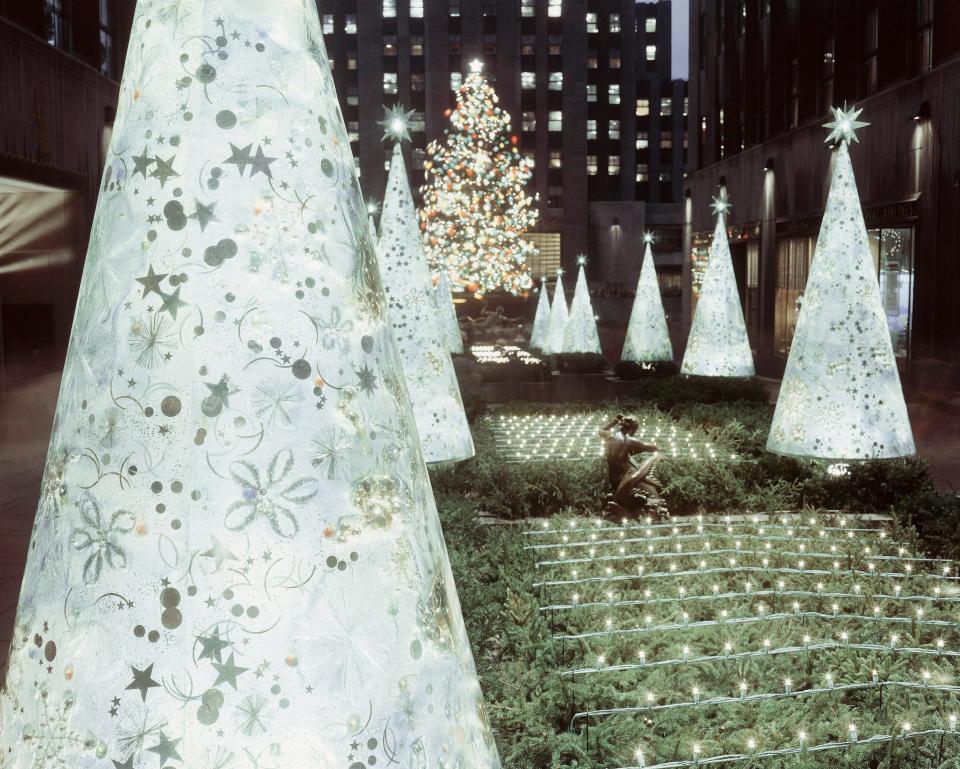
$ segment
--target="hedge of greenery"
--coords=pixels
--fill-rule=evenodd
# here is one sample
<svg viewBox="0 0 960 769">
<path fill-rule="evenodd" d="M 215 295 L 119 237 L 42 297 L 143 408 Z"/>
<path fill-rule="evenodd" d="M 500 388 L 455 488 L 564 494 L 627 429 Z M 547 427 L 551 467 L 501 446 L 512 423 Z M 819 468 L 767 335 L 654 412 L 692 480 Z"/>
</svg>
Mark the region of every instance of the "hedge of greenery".
<svg viewBox="0 0 960 769">
<path fill-rule="evenodd" d="M 540 606 L 563 601 L 535 583 L 547 574 L 529 549 L 526 518 L 551 515 L 558 520 L 598 513 L 606 479 L 601 461 L 505 464 L 498 461 L 483 421 L 484 404 L 473 403 L 476 459 L 431 472 L 463 609 L 502 758 L 507 769 L 595 769 L 635 765 L 634 750 L 644 745 L 649 751 L 648 763 L 692 756 L 692 735 L 672 737 L 682 731 L 674 713 L 618 715 L 570 724 L 576 711 L 639 699 L 640 673 L 572 677 L 559 674 L 601 657 L 621 662 L 636 648 L 617 639 L 557 642 L 553 636 L 592 627 L 590 613 L 541 613 Z M 829 476 L 818 466 L 766 454 L 763 449 L 771 413 L 761 386 L 754 383 L 700 383 L 687 380 L 648 380 L 635 403 L 603 404 L 606 412 L 660 409 L 682 424 L 695 425 L 744 458 L 739 463 L 663 461 L 658 472 L 666 484 L 665 496 L 673 514 L 827 508 L 841 508 L 860 513 L 895 513 L 899 536 L 909 548 L 944 557 L 960 557 L 958 497 L 936 492 L 920 459 L 857 465 L 844 477 Z M 810 744 L 848 737 L 837 730 L 856 713 L 861 736 L 896 732 L 907 718 L 916 731 L 943 721 L 954 696 L 938 696 L 939 717 L 918 706 L 927 696 L 922 692 L 892 689 L 881 706 L 876 690 L 810 697 L 757 703 L 747 708 L 716 706 L 699 711 L 705 720 L 698 742 L 704 757 L 746 749 L 751 738 L 759 751 L 796 740 L 799 720 L 810 725 Z M 859 744 L 827 752 L 745 760 L 739 766 L 883 768 L 959 767 L 960 738 L 949 735 L 942 742 L 934 737 L 868 746 Z M 798 687 L 822 683 L 827 663 L 838 682 L 863 677 L 865 664 L 837 654 L 811 666 L 803 655 L 792 657 L 792 666 L 778 660 L 762 670 L 745 662 L 700 666 L 697 680 L 705 698 L 728 693 L 729 682 L 747 674 L 752 686 L 771 687 L 791 668 Z M 665 679 L 643 678 L 665 702 L 691 692 L 695 668 L 681 666 Z M 876 653 L 880 679 L 913 679 L 920 669 L 912 656 Z M 518 404 L 503 408 L 509 413 L 563 412 L 595 406 Z M 931 634 L 917 635 L 909 625 L 901 633 L 904 643 L 933 643 Z M 675 641 L 665 635 L 647 653 L 662 656 Z M 638 619 L 637 612 L 630 608 L 614 615 L 619 627 Z M 723 636 L 716 629 L 695 640 L 706 649 Z M 756 606 L 757 598 L 730 602 L 730 611 L 744 611 Z M 949 666 L 931 657 L 929 673 L 946 676 Z M 895 589 L 889 580 L 870 583 L 871 595 Z M 482 523 L 480 512 L 517 522 L 503 525 Z M 705 579 L 689 578 L 687 590 L 707 591 Z M 761 636 L 751 630 L 742 635 L 743 644 L 754 646 Z M 823 592 L 840 588 L 828 577 Z M 799 632 L 805 621 L 800 618 L 790 632 Z M 674 617 L 676 605 L 657 620 Z M 882 611 L 893 605 L 885 598 Z"/>
</svg>

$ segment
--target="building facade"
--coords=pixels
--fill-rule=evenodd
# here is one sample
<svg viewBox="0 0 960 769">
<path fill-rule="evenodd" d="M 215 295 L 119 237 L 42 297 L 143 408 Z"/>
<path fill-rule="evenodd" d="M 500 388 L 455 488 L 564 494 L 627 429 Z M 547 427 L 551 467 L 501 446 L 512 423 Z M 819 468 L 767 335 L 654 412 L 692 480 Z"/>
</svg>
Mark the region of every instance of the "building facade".
<svg viewBox="0 0 960 769">
<path fill-rule="evenodd" d="M 698 283 L 712 233 L 711 198 L 724 188 L 734 206 L 727 220 L 734 263 L 759 374 L 779 376 L 785 365 L 829 187 L 831 155 L 824 143 L 829 107 L 847 102 L 859 106 L 870 126 L 860 131 L 851 152 L 894 348 L 908 381 L 951 383 L 960 332 L 956 298 L 960 275 L 954 256 L 960 243 L 960 83 L 960 4 L 937 0 L 692 0 L 690 11 L 690 158 L 684 204 L 684 305 L 686 320 L 695 305 Z"/>
<path fill-rule="evenodd" d="M 399 103 L 415 111 L 409 164 L 415 189 L 423 182 L 424 149 L 431 140 L 441 139 L 448 122 L 443 112 L 456 105 L 455 93 L 471 60 L 482 60 L 503 106 L 510 114 L 522 151 L 534 164 L 533 190 L 539 195 L 541 223 L 534 237 L 542 253 L 533 274 L 551 274 L 556 266 L 574 267 L 577 253 L 591 254 L 590 280 L 631 284 L 639 275 L 640 236 L 647 225 L 664 230 L 664 243 L 676 242 L 672 269 L 680 272 L 679 207 L 685 151 L 685 82 L 670 80 L 670 2 L 638 3 L 633 0 L 322 0 L 319 4 L 329 54 L 334 62 L 334 75 L 365 194 L 379 198 L 385 185 L 387 152 L 379 125 L 385 105 Z"/>
</svg>

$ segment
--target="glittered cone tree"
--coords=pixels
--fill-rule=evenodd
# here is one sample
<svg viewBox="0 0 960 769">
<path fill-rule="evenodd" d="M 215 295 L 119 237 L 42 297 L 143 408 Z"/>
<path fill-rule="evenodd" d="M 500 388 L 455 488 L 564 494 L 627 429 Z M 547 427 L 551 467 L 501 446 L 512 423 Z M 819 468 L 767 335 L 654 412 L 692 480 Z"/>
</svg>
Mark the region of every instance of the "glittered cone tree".
<svg viewBox="0 0 960 769">
<path fill-rule="evenodd" d="M 538 302 L 533 325 L 530 342 L 530 346 L 531 350 L 543 350 L 545 347 L 547 336 L 549 329 L 551 309 L 548 294 L 546 279 L 545 276 L 540 285 Z"/>
<path fill-rule="evenodd" d="M 707 267 L 689 335 L 681 369 L 682 374 L 715 377 L 750 377 L 755 373 L 752 355 L 735 278 L 725 225 L 725 214 L 730 204 L 724 199 L 714 199 L 714 209 L 717 219 Z"/>
<path fill-rule="evenodd" d="M 569 317 L 565 326 L 562 347 L 560 351 L 564 353 L 601 353 L 599 337 L 585 273 L 586 257 L 580 255 L 578 259 L 579 269 L 573 299 L 571 303 Z"/>
<path fill-rule="evenodd" d="M 0 738 L 4 769 L 128 769 L 267 765 L 288 767 L 417 766 L 498 767 L 402 373 L 386 315 L 386 302 L 314 3 L 275 0 L 267 13 L 260 1 L 140 2 L 134 17 L 118 112 L 92 231 L 16 620 L 5 687 L 0 696 Z"/>
<path fill-rule="evenodd" d="M 547 354 L 557 354 L 563 351 L 564 336 L 569 314 L 562 279 L 563 269 L 558 269 L 553 301 L 551 307 L 550 315 L 546 339 L 542 351 Z"/>
<path fill-rule="evenodd" d="M 860 203 L 848 146 L 856 140 L 855 129 L 868 124 L 857 120 L 860 110 L 845 107 L 836 110 L 828 141 L 838 141 L 830 189 L 766 448 L 777 453 L 834 460 L 858 460 L 907 456 L 916 452 Z"/>
<path fill-rule="evenodd" d="M 438 325 L 448 353 L 459 355 L 464 353 L 462 335 L 447 277 L 445 272 L 441 272 L 436 281 L 434 293 L 438 316 Z"/>
<path fill-rule="evenodd" d="M 510 115 L 498 105 L 498 97 L 482 72 L 481 62 L 473 61 L 470 72 L 457 92 L 457 106 L 448 114 L 452 125 L 445 132 L 445 142 L 430 142 L 424 167 L 425 182 L 421 189 L 423 201 L 420 218 L 428 260 L 433 270 L 446 272 L 453 284 L 482 295 L 499 289 L 516 294 L 526 292 L 532 285 L 526 262 L 536 253 L 535 246 L 521 236 L 537 224 L 538 216 L 534 197 L 526 193 L 525 188 L 532 175 L 530 165 L 519 152 L 517 137 L 510 134 Z"/>
<path fill-rule="evenodd" d="M 474 448 L 451 358 L 441 335 L 432 283 L 418 231 L 415 210 L 399 139 L 393 150 L 381 217 L 381 233 L 377 253 L 388 304 L 388 314 L 408 389 L 424 457 L 427 462 L 458 461 L 474 456 Z"/>
<path fill-rule="evenodd" d="M 622 354 L 622 361 L 643 362 L 671 361 L 674 357 L 651 249 L 652 238 L 646 238 L 644 259 L 639 278 Z"/>
</svg>

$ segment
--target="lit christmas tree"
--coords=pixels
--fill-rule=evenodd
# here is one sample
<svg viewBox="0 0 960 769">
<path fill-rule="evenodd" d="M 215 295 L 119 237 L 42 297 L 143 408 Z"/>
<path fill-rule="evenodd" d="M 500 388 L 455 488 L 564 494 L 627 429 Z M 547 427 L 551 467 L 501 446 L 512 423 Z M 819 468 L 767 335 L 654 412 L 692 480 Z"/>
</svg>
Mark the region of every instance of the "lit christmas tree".
<svg viewBox="0 0 960 769">
<path fill-rule="evenodd" d="M 530 346 L 531 350 L 543 350 L 545 346 L 549 329 L 551 309 L 548 294 L 548 289 L 546 281 L 546 276 L 541 281 L 539 292 L 539 297 L 531 335 Z"/>
<path fill-rule="evenodd" d="M 534 198 L 524 191 L 532 173 L 529 164 L 520 154 L 516 135 L 510 135 L 510 115 L 498 106 L 498 97 L 482 73 L 482 63 L 474 60 L 469 74 L 458 92 L 458 106 L 450 113 L 451 129 L 445 131 L 446 144 L 433 142 L 428 146 L 420 219 L 429 263 L 436 271 L 445 271 L 454 283 L 480 295 L 500 289 L 513 293 L 524 293 L 532 286 L 526 261 L 536 253 L 535 247 L 521 236 L 536 225 L 538 216 Z"/>
<path fill-rule="evenodd" d="M 445 272 L 441 272 L 436 282 L 434 295 L 438 314 L 438 321 L 443 339 L 446 345 L 446 350 L 452 354 L 463 354 L 464 350 L 461 331 L 447 277 Z"/>
<path fill-rule="evenodd" d="M 5 769 L 127 769 L 402 766 L 498 767 L 403 377 L 388 322 L 375 254 L 315 4 L 281 0 L 266 7 L 256 0 L 141 1 L 135 13 L 114 131 L 93 225 L 0 704 L 0 752 Z"/>
<path fill-rule="evenodd" d="M 395 109 L 387 111 L 386 138 L 395 141 L 381 215 L 381 229 L 377 253 L 388 304 L 388 314 L 398 348 L 424 456 L 427 462 L 458 461 L 474 456 L 474 446 L 462 403 L 455 371 L 441 331 L 433 288 L 417 225 L 416 214 L 401 148 L 402 141 L 408 138 L 406 115 Z"/>
<path fill-rule="evenodd" d="M 839 460 L 855 460 L 904 456 L 916 453 L 907 413 L 849 153 L 849 142 L 857 140 L 855 130 L 869 124 L 859 121 L 860 109 L 834 109 L 835 120 L 825 125 L 831 129 L 827 140 L 838 142 L 828 198 L 767 445 L 768 450 L 784 454 Z"/>
<path fill-rule="evenodd" d="M 563 351 L 564 336 L 568 318 L 568 310 L 562 281 L 563 269 L 558 267 L 554 296 L 551 307 L 550 316 L 546 340 L 542 351 L 547 354 L 557 354 Z"/>
<path fill-rule="evenodd" d="M 749 377 L 754 375 L 753 360 L 733 269 L 725 223 L 725 214 L 730 205 L 725 198 L 714 198 L 713 208 L 717 219 L 707 267 L 691 327 L 680 373 L 691 375 L 719 377 Z"/>
<path fill-rule="evenodd" d="M 565 326 L 562 353 L 593 353 L 600 354 L 601 350 L 596 322 L 585 273 L 586 256 L 580 255 L 577 260 L 579 267 L 574 296 L 571 304 L 569 317 Z"/>
<path fill-rule="evenodd" d="M 651 246 L 653 239 L 652 234 L 648 233 L 644 235 L 645 248 L 644 259 L 639 278 L 622 355 L 623 361 L 644 362 L 670 361 L 674 358 L 653 258 Z"/>
</svg>

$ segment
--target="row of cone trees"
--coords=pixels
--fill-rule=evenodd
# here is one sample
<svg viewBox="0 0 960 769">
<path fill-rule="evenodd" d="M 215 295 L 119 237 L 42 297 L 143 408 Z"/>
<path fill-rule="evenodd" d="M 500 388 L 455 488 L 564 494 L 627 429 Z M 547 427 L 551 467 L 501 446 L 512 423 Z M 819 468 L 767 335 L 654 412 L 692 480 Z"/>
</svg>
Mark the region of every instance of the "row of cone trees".
<svg viewBox="0 0 960 769">
<path fill-rule="evenodd" d="M 915 454 L 915 447 L 867 235 L 849 151 L 857 129 L 868 124 L 857 120 L 860 109 L 835 109 L 828 141 L 836 141 L 833 172 L 824 215 L 767 444 L 768 451 L 836 461 L 899 457 Z M 726 228 L 726 215 L 730 205 L 724 194 L 712 204 L 717 218 L 708 261 L 681 368 L 681 374 L 710 377 L 752 377 L 756 371 L 734 274 Z M 621 359 L 640 362 L 670 361 L 673 355 L 648 241 Z M 569 321 L 560 276 L 552 306 L 548 305 L 545 283 L 541 289 L 530 346 L 553 354 L 588 351 L 569 342 L 581 339 L 586 324 L 583 295 L 589 304 L 582 265 Z"/>
<path fill-rule="evenodd" d="M 542 282 L 531 338 L 531 348 L 547 354 L 577 353 L 586 354 L 601 354 L 601 349 L 597 327 L 585 273 L 586 258 L 582 256 L 578 257 L 579 270 L 572 303 L 568 309 L 562 281 L 563 270 L 558 270 L 554 298 L 551 305 L 547 292 L 546 281 Z"/>
<path fill-rule="evenodd" d="M 473 452 L 446 346 L 419 321 L 435 303 L 402 160 L 394 153 L 379 250 L 375 245 L 334 87 L 316 4 L 278 0 L 268 10 L 254 0 L 212 0 L 177 4 L 140 0 L 134 17 L 114 130 L 88 249 L 0 703 L 0 763 L 4 768 L 232 766 L 242 757 L 272 766 L 441 766 L 494 769 L 501 766 L 484 708 L 424 459 L 461 458 Z"/>
</svg>

